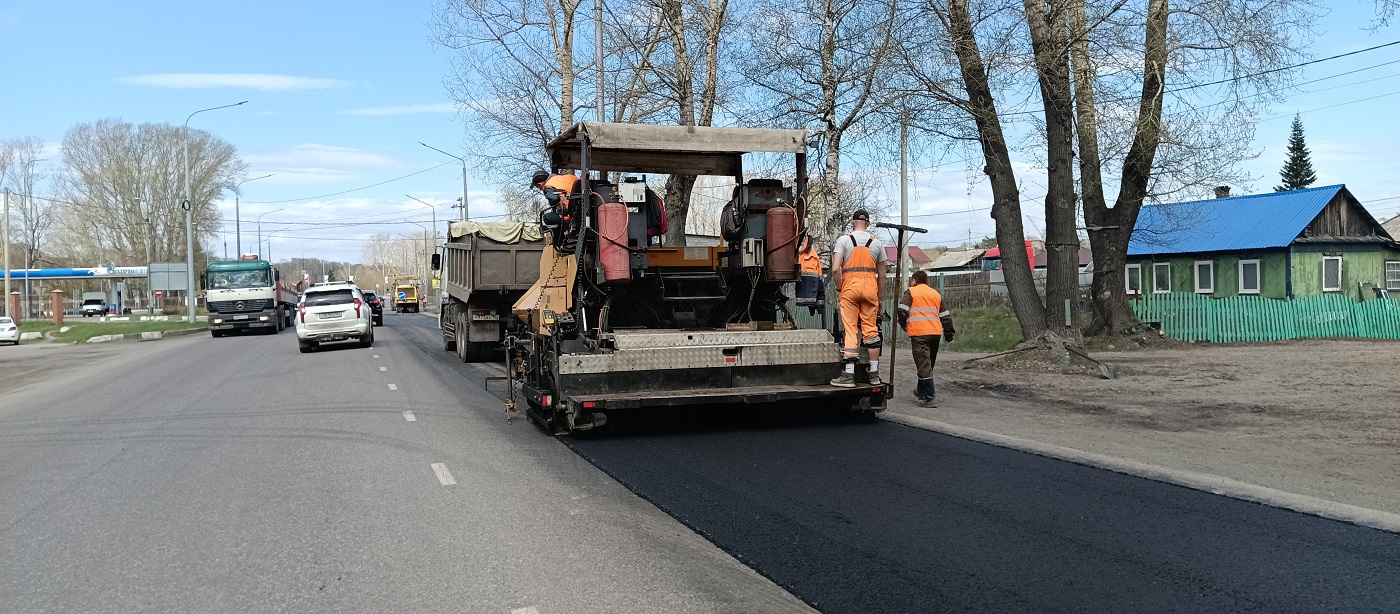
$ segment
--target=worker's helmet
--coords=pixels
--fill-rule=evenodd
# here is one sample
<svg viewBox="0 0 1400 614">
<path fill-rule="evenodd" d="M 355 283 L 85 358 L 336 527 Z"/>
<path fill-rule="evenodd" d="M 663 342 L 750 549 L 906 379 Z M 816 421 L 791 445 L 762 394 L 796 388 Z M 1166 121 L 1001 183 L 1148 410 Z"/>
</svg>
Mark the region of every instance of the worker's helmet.
<svg viewBox="0 0 1400 614">
<path fill-rule="evenodd" d="M 550 173 L 543 170 L 536 170 L 533 175 L 530 186 L 533 187 L 549 179 Z"/>
</svg>

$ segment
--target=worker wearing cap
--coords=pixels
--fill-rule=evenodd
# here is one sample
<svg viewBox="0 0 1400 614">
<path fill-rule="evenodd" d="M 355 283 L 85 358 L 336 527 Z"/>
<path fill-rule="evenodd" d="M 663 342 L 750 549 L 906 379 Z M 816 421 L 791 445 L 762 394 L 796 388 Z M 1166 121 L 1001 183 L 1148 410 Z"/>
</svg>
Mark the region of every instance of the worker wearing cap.
<svg viewBox="0 0 1400 614">
<path fill-rule="evenodd" d="M 898 321 L 909 336 L 918 379 L 914 394 L 920 407 L 935 407 L 934 394 L 933 369 L 939 348 L 940 339 L 952 343 L 955 333 L 950 312 L 943 308 L 941 294 L 928 285 L 928 277 L 926 271 L 915 271 L 911 277 L 908 288 L 900 298 L 897 310 Z"/>
<path fill-rule="evenodd" d="M 560 233 L 565 222 L 570 221 L 570 214 L 568 210 L 568 198 L 578 187 L 580 181 L 578 177 L 572 174 L 551 174 L 541 169 L 534 172 L 531 181 L 531 185 L 541 190 L 549 204 L 549 209 L 542 213 L 541 219 L 546 228 L 550 229 L 552 234 Z M 559 244 L 561 236 L 552 236 L 551 244 Z"/>
<path fill-rule="evenodd" d="M 879 362 L 881 343 L 878 322 L 881 308 L 880 303 L 887 258 L 883 247 L 872 233 L 868 232 L 869 214 L 865 209 L 854 211 L 852 218 L 852 231 L 838 238 L 833 249 L 832 264 L 833 281 L 838 290 L 839 305 L 844 332 L 844 341 L 841 353 L 845 371 L 830 383 L 835 386 L 855 387 L 854 376 L 859 344 L 867 348 L 870 360 L 869 381 L 871 385 L 880 385 Z"/>
</svg>

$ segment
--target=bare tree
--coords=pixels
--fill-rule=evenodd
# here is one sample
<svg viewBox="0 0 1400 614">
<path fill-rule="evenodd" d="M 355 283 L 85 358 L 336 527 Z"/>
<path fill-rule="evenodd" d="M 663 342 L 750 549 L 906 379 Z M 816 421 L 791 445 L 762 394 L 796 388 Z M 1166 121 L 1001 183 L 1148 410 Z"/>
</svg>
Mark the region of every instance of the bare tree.
<svg viewBox="0 0 1400 614">
<path fill-rule="evenodd" d="M 503 187 L 501 193 L 501 197 L 506 209 L 506 220 L 530 223 L 538 221 L 540 213 L 544 210 L 544 199 L 536 192 L 508 187 Z"/>
<path fill-rule="evenodd" d="M 62 201 L 62 244 L 65 256 L 89 262 L 145 260 L 148 244 L 152 260 L 182 259 L 185 249 L 184 213 L 179 204 L 183 198 L 182 130 L 177 125 L 148 123 L 137 126 L 114 118 L 76 125 L 66 133 L 62 144 L 63 166 L 54 183 Z M 197 263 L 204 261 L 220 227 L 220 213 L 213 203 L 226 190 L 232 190 L 246 169 L 233 146 L 206 131 L 194 129 L 189 131 L 189 162 Z"/>
</svg>

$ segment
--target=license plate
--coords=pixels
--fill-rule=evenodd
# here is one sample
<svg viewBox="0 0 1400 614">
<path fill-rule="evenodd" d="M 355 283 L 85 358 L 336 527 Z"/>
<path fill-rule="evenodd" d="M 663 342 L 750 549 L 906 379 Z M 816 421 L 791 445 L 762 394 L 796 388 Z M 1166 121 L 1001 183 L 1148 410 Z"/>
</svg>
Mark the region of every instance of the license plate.
<svg viewBox="0 0 1400 614">
<path fill-rule="evenodd" d="M 249 319 L 249 316 L 245 315 L 236 315 L 232 317 L 232 319 L 237 320 L 245 320 Z"/>
<path fill-rule="evenodd" d="M 333 312 L 329 313 L 322 313 L 317 316 L 321 319 L 332 319 L 341 317 L 341 313 L 337 312 Z"/>
</svg>

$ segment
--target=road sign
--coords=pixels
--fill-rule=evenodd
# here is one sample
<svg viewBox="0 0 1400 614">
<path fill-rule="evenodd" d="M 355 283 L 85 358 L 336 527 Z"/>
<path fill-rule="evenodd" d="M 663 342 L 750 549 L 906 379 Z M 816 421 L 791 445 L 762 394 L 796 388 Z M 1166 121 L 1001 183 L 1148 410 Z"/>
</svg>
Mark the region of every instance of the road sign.
<svg viewBox="0 0 1400 614">
<path fill-rule="evenodd" d="M 156 290 L 154 293 L 156 297 L 162 297 L 164 292 L 165 291 L 160 290 Z"/>
<path fill-rule="evenodd" d="M 401 291 L 397 293 L 397 299 L 400 301 L 406 300 L 406 292 Z"/>
</svg>

